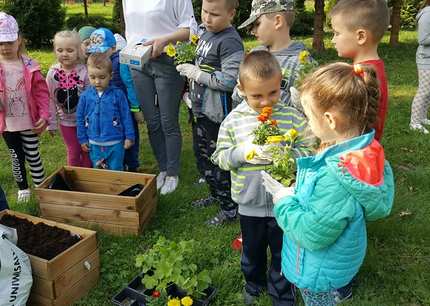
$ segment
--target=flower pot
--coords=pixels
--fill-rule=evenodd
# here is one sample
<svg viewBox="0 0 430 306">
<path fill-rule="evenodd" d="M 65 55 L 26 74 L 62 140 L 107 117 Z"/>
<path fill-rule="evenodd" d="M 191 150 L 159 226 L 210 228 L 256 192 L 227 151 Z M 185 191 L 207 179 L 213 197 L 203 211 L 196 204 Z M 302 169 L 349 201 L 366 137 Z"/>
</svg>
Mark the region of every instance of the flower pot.
<svg viewBox="0 0 430 306">
<path fill-rule="evenodd" d="M 207 306 L 212 301 L 215 296 L 217 292 L 216 288 L 212 286 L 210 286 L 204 290 L 203 291 L 203 296 L 199 298 L 196 298 L 192 297 L 193 301 L 193 306 Z M 187 296 L 187 292 L 174 284 L 165 289 L 170 297 L 182 298 L 186 296 Z"/>
<path fill-rule="evenodd" d="M 112 298 L 112 302 L 114 305 L 123 306 L 146 306 L 146 300 L 144 296 L 135 292 L 135 291 L 127 287 L 122 290 L 116 295 Z"/>
</svg>

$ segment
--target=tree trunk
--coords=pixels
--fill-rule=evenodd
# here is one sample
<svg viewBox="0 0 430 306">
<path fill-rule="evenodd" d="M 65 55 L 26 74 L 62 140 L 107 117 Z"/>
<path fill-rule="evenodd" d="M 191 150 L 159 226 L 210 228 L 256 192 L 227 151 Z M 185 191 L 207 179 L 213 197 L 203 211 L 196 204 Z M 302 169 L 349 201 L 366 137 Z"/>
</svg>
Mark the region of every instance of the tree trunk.
<svg viewBox="0 0 430 306">
<path fill-rule="evenodd" d="M 107 0 L 103 0 L 103 6 L 106 6 Z"/>
<path fill-rule="evenodd" d="M 325 18 L 324 11 L 324 0 L 315 0 L 315 5 L 314 26 L 314 31 L 313 38 L 312 47 L 315 51 L 320 52 L 324 50 L 325 49 L 324 42 L 324 22 Z"/>
<path fill-rule="evenodd" d="M 88 19 L 88 3 L 87 1 L 89 0 L 83 0 L 84 10 L 85 18 Z"/>
<path fill-rule="evenodd" d="M 393 3 L 391 19 L 391 26 L 390 43 L 389 41 L 390 46 L 397 46 L 399 43 L 399 36 L 401 19 L 400 16 L 402 4 L 402 0 L 395 0 L 391 3 Z"/>
</svg>

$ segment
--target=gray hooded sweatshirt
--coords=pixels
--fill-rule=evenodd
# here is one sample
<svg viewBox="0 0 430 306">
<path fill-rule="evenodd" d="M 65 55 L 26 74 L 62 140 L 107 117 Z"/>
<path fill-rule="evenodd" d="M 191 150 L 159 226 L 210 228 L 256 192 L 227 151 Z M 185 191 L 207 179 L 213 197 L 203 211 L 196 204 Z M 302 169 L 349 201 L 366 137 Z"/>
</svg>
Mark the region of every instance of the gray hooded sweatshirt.
<svg viewBox="0 0 430 306">
<path fill-rule="evenodd" d="M 427 6 L 418 13 L 416 18 L 418 26 L 418 43 L 419 45 L 417 49 L 416 56 L 416 61 L 418 69 L 426 70 L 430 70 L 430 6 Z"/>
</svg>

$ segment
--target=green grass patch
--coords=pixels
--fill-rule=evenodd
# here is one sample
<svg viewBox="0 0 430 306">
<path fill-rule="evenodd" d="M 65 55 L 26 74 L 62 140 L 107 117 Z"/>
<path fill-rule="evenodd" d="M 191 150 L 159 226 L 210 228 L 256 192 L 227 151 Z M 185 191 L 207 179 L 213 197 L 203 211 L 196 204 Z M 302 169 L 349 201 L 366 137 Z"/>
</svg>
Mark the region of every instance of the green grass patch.
<svg viewBox="0 0 430 306">
<path fill-rule="evenodd" d="M 430 225 L 428 221 L 430 210 L 428 203 L 430 196 L 430 157 L 426 153 L 430 151 L 430 137 L 409 131 L 410 105 L 416 90 L 417 78 L 415 60 L 416 32 L 402 32 L 400 38 L 402 43 L 397 48 L 389 48 L 386 36 L 379 51 L 385 60 L 389 83 L 389 112 L 383 141 L 386 151 L 386 155 L 394 170 L 396 182 L 396 197 L 392 213 L 388 218 L 368 224 L 368 254 L 358 276 L 358 285 L 351 305 L 430 305 L 429 279 L 430 271 Z M 203 222 L 216 213 L 217 208 L 193 209 L 190 205 L 191 201 L 207 194 L 207 186 L 195 184 L 198 177 L 192 150 L 192 137 L 185 106 L 181 106 L 180 118 L 183 137 L 182 163 L 179 189 L 174 193 L 160 198 L 157 212 L 151 224 L 140 237 L 116 237 L 102 233 L 98 233 L 101 256 L 101 276 L 99 284 L 78 305 L 95 306 L 110 305 L 110 298 L 139 272 L 134 266 L 135 256 L 151 246 L 161 234 L 172 240 L 193 239 L 203 242 L 203 246 L 195 252 L 208 269 L 219 292 L 214 304 L 219 306 L 242 305 L 241 293 L 244 281 L 240 269 L 240 254 L 231 250 L 230 243 L 240 231 L 237 223 L 214 229 L 206 226 Z M 7 147 L 0 141 L 0 183 L 6 192 L 12 209 L 34 214 L 38 213 L 36 200 L 26 205 L 18 205 L 15 201 L 17 189 L 11 175 L 11 168 Z M 65 164 L 65 149 L 60 136 L 43 135 L 41 139 L 41 152 L 47 174 Z M 142 167 L 148 173 L 157 173 L 156 163 L 150 148 L 145 127 L 140 125 Z M 339 60 L 327 36 L 325 53 L 313 54 L 320 64 Z M 45 72 L 55 58 L 49 50 L 31 51 L 30 55 L 40 61 Z M 267 297 L 262 297 L 257 304 L 263 306 L 272 305 Z M 250 47 L 255 46 L 255 41 L 245 43 Z M 310 47 L 311 39 L 305 38 L 305 43 Z M 406 210 L 411 215 L 401 216 Z"/>
<path fill-rule="evenodd" d="M 94 15 L 102 16 L 110 20 L 112 19 L 112 13 L 113 5 L 111 1 L 104 6 L 103 3 L 92 3 L 88 5 L 88 12 L 89 16 Z M 65 5 L 67 17 L 72 16 L 70 15 L 84 14 L 84 7 L 82 3 L 77 3 L 75 4 L 69 4 Z"/>
</svg>

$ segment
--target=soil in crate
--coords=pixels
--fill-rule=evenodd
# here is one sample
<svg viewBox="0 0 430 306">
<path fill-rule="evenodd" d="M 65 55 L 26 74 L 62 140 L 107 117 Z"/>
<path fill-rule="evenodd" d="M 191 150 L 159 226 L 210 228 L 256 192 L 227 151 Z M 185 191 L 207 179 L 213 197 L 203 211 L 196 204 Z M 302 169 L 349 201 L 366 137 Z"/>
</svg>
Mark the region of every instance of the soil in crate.
<svg viewBox="0 0 430 306">
<path fill-rule="evenodd" d="M 48 260 L 53 258 L 81 240 L 80 236 L 72 235 L 69 231 L 42 223 L 35 224 L 25 219 L 16 217 L 11 215 L 4 215 L 0 220 L 0 224 L 13 228 L 17 230 L 18 239 L 17 246 L 26 253 Z"/>
</svg>

